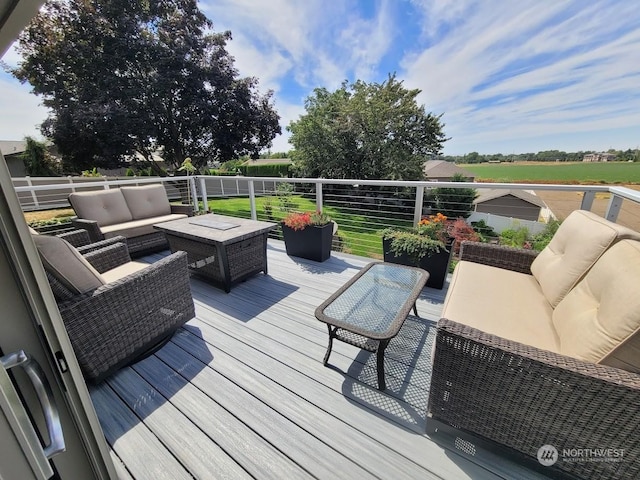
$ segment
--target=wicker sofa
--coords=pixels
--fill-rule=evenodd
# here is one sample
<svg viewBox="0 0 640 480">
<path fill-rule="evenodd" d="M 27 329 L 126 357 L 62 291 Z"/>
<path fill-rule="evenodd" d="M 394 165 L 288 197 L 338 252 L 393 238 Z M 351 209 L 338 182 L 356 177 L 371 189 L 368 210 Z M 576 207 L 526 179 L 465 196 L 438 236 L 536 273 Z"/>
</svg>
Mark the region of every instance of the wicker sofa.
<svg viewBox="0 0 640 480">
<path fill-rule="evenodd" d="M 640 294 L 640 234 L 607 221 L 589 212 L 575 211 L 566 219 L 547 248 L 540 253 L 463 241 L 460 260 L 450 283 L 436 337 L 429 404 L 429 429 L 464 435 L 472 442 L 510 454 L 556 478 L 613 479 L 640 478 Z M 551 445 L 559 451 L 557 461 L 551 466 L 542 466 L 537 456 L 544 445 Z M 608 449 L 609 460 L 593 459 L 596 449 Z M 584 459 L 576 461 L 575 455 L 585 455 Z"/>
<path fill-rule="evenodd" d="M 191 205 L 170 205 L 163 185 L 154 185 L 138 186 L 96 191 L 72 193 L 68 199 L 77 216 L 71 220 L 74 227 L 86 230 L 93 242 L 118 236 L 122 236 L 126 238 L 130 254 L 135 257 L 168 248 L 168 244 L 163 233 L 153 229 L 154 224 L 186 217 L 192 215 L 193 211 Z"/>
<path fill-rule="evenodd" d="M 64 240 L 56 236 L 32 235 L 40 256 L 68 334 L 85 378 L 97 384 L 118 369 L 143 357 L 166 342 L 180 326 L 195 316 L 194 305 L 191 293 L 185 252 L 177 252 L 152 264 L 132 261 L 122 237 L 111 239 L 83 247 L 84 255 Z"/>
</svg>

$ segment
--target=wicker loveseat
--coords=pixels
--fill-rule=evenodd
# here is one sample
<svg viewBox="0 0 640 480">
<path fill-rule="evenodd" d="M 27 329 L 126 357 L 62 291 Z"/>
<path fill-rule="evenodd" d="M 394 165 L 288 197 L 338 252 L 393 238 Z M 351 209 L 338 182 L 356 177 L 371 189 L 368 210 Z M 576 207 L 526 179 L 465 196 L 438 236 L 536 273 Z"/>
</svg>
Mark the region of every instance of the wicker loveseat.
<svg viewBox="0 0 640 480">
<path fill-rule="evenodd" d="M 74 193 L 70 194 L 68 199 L 77 216 L 70 221 L 76 228 L 86 230 L 93 242 L 121 235 L 126 238 L 130 254 L 135 257 L 168 248 L 168 244 L 163 233 L 153 229 L 154 224 L 186 217 L 192 214 L 193 210 L 190 205 L 170 205 L 163 185 L 148 185 L 144 186 L 124 187 L 106 190 Z"/>
<path fill-rule="evenodd" d="M 194 305 L 191 293 L 185 252 L 177 252 L 152 264 L 132 261 L 122 237 L 103 241 L 103 248 L 95 248 L 96 244 L 83 247 L 86 253 L 82 255 L 65 240 L 54 236 L 32 235 L 40 256 L 80 366 L 86 378 L 96 384 L 116 370 L 146 355 L 169 339 L 176 329 L 195 316 Z"/>
<path fill-rule="evenodd" d="M 640 234 L 611 223 L 589 212 L 576 211 L 566 219 L 547 248 L 540 253 L 463 241 L 460 260 L 451 281 L 437 333 L 429 405 L 430 432 L 436 428 L 467 436 L 467 440 L 508 453 L 556 478 L 613 479 L 640 478 Z M 550 459 L 548 444 L 557 450 L 554 465 L 542 466 L 538 459 L 540 452 Z"/>
</svg>

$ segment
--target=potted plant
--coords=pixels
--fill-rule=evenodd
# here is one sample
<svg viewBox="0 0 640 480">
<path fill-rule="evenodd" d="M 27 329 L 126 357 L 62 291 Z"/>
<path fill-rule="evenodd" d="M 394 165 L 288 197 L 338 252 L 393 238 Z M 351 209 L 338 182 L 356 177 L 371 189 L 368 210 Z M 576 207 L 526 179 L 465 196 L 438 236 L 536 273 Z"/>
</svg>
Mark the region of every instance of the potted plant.
<svg viewBox="0 0 640 480">
<path fill-rule="evenodd" d="M 330 257 L 333 232 L 333 223 L 328 215 L 318 211 L 319 212 L 293 212 L 288 214 L 283 220 L 281 224 L 287 255 L 300 257 L 320 262 L 327 260 Z"/>
<path fill-rule="evenodd" d="M 385 229 L 382 233 L 384 261 L 388 262 L 420 267 L 429 272 L 430 276 L 426 286 L 434 288 L 442 289 L 447 275 L 455 241 L 448 233 L 447 217 L 440 213 L 422 218 L 418 225 L 410 229 L 403 229 L 391 228 Z"/>
</svg>

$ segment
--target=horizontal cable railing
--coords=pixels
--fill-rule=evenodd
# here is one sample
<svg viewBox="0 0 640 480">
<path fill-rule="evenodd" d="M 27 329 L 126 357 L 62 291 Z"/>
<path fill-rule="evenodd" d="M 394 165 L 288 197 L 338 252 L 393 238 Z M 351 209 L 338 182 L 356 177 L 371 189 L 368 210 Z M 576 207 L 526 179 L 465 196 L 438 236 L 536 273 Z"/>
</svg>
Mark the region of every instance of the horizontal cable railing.
<svg viewBox="0 0 640 480">
<path fill-rule="evenodd" d="M 532 234 L 544 228 L 545 223 L 555 218 L 562 219 L 575 209 L 586 209 L 640 231 L 640 192 L 629 188 L 598 185 L 499 184 L 479 183 L 317 179 L 241 177 L 192 176 L 188 177 L 132 177 L 109 179 L 104 178 L 64 177 L 14 179 L 14 185 L 24 211 L 57 208 L 69 208 L 67 197 L 70 192 L 114 188 L 125 185 L 142 185 L 150 183 L 163 183 L 172 202 L 192 203 L 198 213 L 212 211 L 216 213 L 278 223 L 288 212 L 323 210 L 338 224 L 338 230 L 334 242 L 334 249 L 359 255 L 377 258 L 381 256 L 381 231 L 388 227 L 408 227 L 415 224 L 425 215 L 442 213 L 451 218 L 464 217 L 469 222 L 482 221 L 495 224 L 498 229 L 527 227 Z M 273 233 L 274 238 L 282 238 L 277 228 Z"/>
</svg>

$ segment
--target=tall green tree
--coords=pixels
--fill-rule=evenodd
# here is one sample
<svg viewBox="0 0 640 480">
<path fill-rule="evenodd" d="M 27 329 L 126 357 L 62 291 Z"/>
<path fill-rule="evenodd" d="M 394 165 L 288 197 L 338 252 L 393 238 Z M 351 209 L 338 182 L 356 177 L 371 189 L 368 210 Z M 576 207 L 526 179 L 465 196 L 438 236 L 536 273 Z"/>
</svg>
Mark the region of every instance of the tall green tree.
<svg viewBox="0 0 640 480">
<path fill-rule="evenodd" d="M 306 114 L 288 126 L 291 136 L 289 141 L 295 147 L 292 156 L 298 175 L 309 177 L 368 179 L 414 180 L 423 179 L 423 164 L 429 156 L 440 153 L 445 138 L 440 117 L 426 112 L 424 105 L 418 105 L 416 98 L 421 90 L 407 90 L 394 74 L 382 83 L 369 83 L 359 80 L 351 84 L 345 82 L 333 93 L 324 88 L 317 88 L 305 101 Z"/>
<path fill-rule="evenodd" d="M 40 142 L 28 136 L 25 137 L 26 145 L 26 149 L 21 155 L 25 165 L 26 173 L 31 176 L 54 176 L 60 173 L 59 168 L 55 161 L 49 153 L 44 142 Z"/>
<path fill-rule="evenodd" d="M 70 0 L 48 2 L 20 37 L 18 50 L 24 59 L 12 72 L 21 82 L 29 82 L 51 112 L 42 126 L 43 133 L 57 145 L 67 164 L 77 171 L 96 166 L 108 168 L 121 164 L 124 158 L 138 152 L 149 161 L 153 151 L 161 147 L 165 161 L 177 168 L 187 156 L 199 168 L 209 160 L 225 161 L 241 155 L 257 156 L 280 133 L 279 118 L 272 104 L 272 92 L 259 94 L 256 78 L 240 78 L 225 47 L 232 33 L 211 33 L 212 24 L 200 11 L 195 0 Z"/>
</svg>

